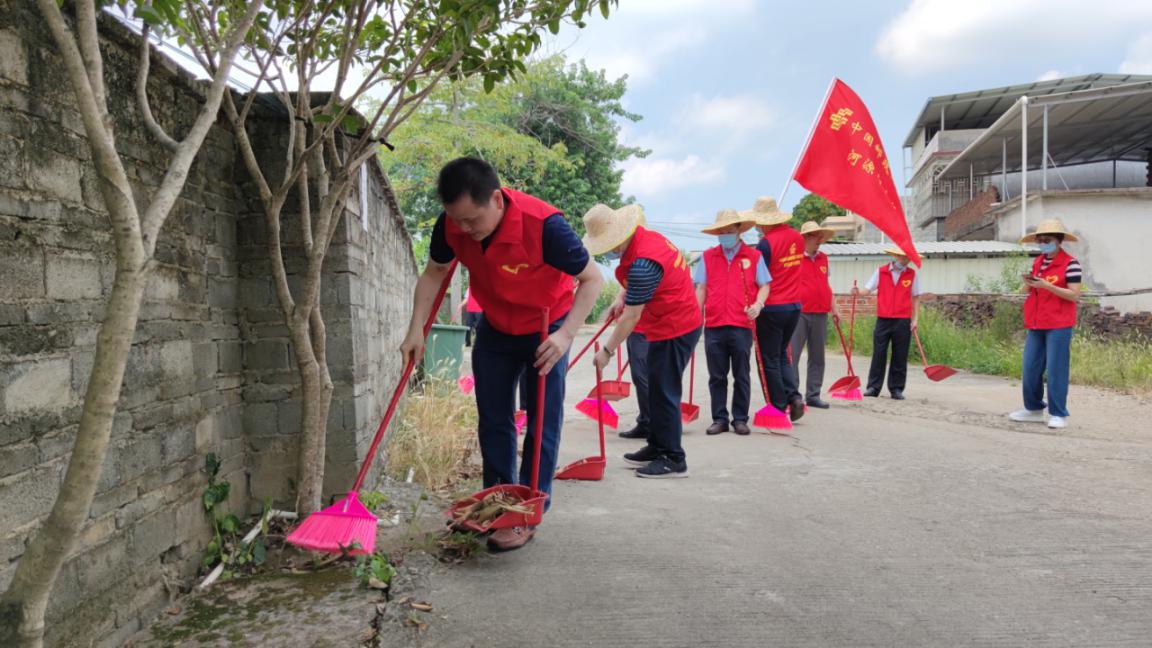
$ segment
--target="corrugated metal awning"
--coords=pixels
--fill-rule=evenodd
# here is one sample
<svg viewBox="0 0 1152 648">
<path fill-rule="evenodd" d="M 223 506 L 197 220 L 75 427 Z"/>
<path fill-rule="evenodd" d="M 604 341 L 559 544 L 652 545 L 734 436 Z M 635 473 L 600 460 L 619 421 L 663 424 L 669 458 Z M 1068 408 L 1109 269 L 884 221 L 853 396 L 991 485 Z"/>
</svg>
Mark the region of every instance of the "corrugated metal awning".
<svg viewBox="0 0 1152 648">
<path fill-rule="evenodd" d="M 981 255 L 1000 256 L 1025 253 L 1036 250 L 1034 247 L 1026 247 L 1012 243 L 997 241 L 926 241 L 914 243 L 922 256 L 967 255 Z M 885 256 L 884 250 L 892 246 L 892 243 L 825 243 L 820 249 L 830 257 L 837 256 Z"/>
</svg>

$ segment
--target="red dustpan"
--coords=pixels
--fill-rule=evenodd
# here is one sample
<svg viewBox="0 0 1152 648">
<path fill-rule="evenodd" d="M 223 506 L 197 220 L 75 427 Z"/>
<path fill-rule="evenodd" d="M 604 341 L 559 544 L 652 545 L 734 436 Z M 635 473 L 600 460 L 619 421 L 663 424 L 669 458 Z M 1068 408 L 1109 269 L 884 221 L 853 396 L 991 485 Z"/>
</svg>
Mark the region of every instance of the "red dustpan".
<svg viewBox="0 0 1152 648">
<path fill-rule="evenodd" d="M 957 373 L 955 369 L 945 365 L 928 365 L 926 358 L 918 333 L 917 329 L 913 329 L 912 331 L 918 347 L 921 356 L 925 374 L 931 381 L 941 381 Z"/>
<path fill-rule="evenodd" d="M 407 362 L 355 482 L 347 496 L 338 502 L 306 518 L 285 540 L 289 543 L 309 551 L 330 553 L 373 554 L 376 542 L 377 518 L 358 501 L 358 493 L 367 475 L 369 469 L 415 366 L 415 355 Z M 454 259 L 443 280 L 423 329 L 426 338 L 439 310 L 457 263 Z"/>
<path fill-rule="evenodd" d="M 596 457 L 590 457 L 576 461 L 566 466 L 556 473 L 555 479 L 563 479 L 597 481 L 602 479 L 606 465 L 606 457 L 604 435 L 604 424 L 603 409 L 598 407 L 597 415 L 600 449 L 600 455 Z M 601 384 L 601 372 L 597 368 L 596 375 L 596 382 L 597 402 L 602 402 L 600 398 Z"/>
<path fill-rule="evenodd" d="M 859 400 L 863 398 L 858 391 L 861 384 L 859 377 L 855 375 L 852 367 L 851 356 L 842 333 L 842 329 L 838 320 L 834 320 L 835 325 L 847 361 L 848 369 L 848 375 L 837 380 L 829 388 L 829 393 L 832 397 L 850 400 Z"/>
<path fill-rule="evenodd" d="M 547 494 L 538 490 L 545 398 L 546 376 L 538 374 L 537 383 L 537 404 L 534 435 L 533 467 L 530 486 L 501 484 L 482 490 L 456 502 L 444 513 L 453 523 L 455 528 L 481 533 L 496 529 L 520 526 L 536 526 L 542 521 Z M 494 494 L 499 494 L 523 507 L 527 508 L 529 512 L 506 511 L 492 520 L 479 521 L 471 520 L 455 521 L 458 512 L 479 502 Z M 542 317 L 541 342 L 548 340 L 549 308 L 542 308 Z"/>
<path fill-rule="evenodd" d="M 597 386 L 593 391 L 599 388 L 601 396 L 596 396 L 596 400 L 617 401 L 626 398 L 630 395 L 630 383 L 622 380 L 624 368 L 628 365 L 622 365 L 620 354 L 617 354 L 618 375 L 616 380 L 603 381 L 602 385 L 598 382 Z M 593 398 L 593 393 L 590 392 L 588 398 Z"/>
<path fill-rule="evenodd" d="M 680 406 L 682 422 L 687 423 L 693 422 L 698 418 L 700 409 L 698 405 L 693 404 L 694 378 L 695 352 L 693 351 L 690 362 L 689 398 L 687 403 L 682 402 Z"/>
</svg>

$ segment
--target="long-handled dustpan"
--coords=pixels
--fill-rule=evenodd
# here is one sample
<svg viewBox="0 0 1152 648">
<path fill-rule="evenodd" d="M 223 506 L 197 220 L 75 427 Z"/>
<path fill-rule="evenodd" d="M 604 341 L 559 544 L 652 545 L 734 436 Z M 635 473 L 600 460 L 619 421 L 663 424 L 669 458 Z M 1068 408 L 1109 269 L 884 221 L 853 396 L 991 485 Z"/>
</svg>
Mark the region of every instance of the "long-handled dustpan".
<svg viewBox="0 0 1152 648">
<path fill-rule="evenodd" d="M 833 320 L 846 358 L 848 369 L 848 374 L 834 382 L 829 388 L 828 391 L 831 397 L 849 400 L 863 400 L 859 388 L 861 384 L 860 378 L 854 374 L 850 352 L 845 341 L 840 324 L 838 320 Z"/>
<path fill-rule="evenodd" d="M 415 366 L 415 356 L 409 358 L 353 486 L 348 495 L 334 504 L 307 517 L 286 539 L 288 543 L 315 552 L 362 554 L 373 554 L 376 542 L 377 518 L 358 499 L 358 494 L 372 462 Z M 436 317 L 458 262 L 454 260 L 444 278 L 423 329 L 426 338 Z"/>
<path fill-rule="evenodd" d="M 556 479 L 563 479 L 597 481 L 602 479 L 606 465 L 606 459 L 603 410 L 599 405 L 603 402 L 601 398 L 601 370 L 596 369 L 596 406 L 600 451 L 599 456 L 581 459 L 566 466 L 556 473 Z M 595 350 L 599 351 L 597 343 Z"/>
<path fill-rule="evenodd" d="M 623 373 L 626 365 L 622 365 L 621 354 L 617 352 L 617 366 L 618 372 L 616 380 L 608 380 L 597 386 L 601 391 L 601 397 L 597 397 L 597 400 L 616 401 L 626 398 L 630 395 L 630 383 L 623 380 Z M 589 399 L 593 395 L 589 393 Z"/>
<path fill-rule="evenodd" d="M 445 513 L 455 528 L 481 533 L 495 529 L 537 525 L 542 521 L 547 494 L 539 490 L 539 474 L 545 401 L 546 375 L 539 374 L 537 380 L 537 399 L 535 415 L 533 461 L 530 486 L 506 484 L 501 484 L 484 489 L 454 503 Z M 483 508 L 487 503 L 504 510 L 492 518 L 474 519 L 469 517 L 467 512 Z M 549 308 L 542 308 L 541 343 L 548 339 Z"/>
<path fill-rule="evenodd" d="M 928 365 L 924 350 L 916 328 L 912 330 L 921 356 L 925 374 L 931 381 L 941 381 L 957 373 L 955 369 L 945 365 Z"/>
</svg>

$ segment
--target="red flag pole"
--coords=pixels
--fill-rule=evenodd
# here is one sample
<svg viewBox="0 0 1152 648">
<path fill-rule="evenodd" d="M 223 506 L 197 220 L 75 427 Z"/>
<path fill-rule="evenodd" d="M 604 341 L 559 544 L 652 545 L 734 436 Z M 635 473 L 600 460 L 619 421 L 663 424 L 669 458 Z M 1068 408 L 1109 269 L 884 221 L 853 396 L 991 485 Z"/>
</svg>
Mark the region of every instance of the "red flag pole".
<svg viewBox="0 0 1152 648">
<path fill-rule="evenodd" d="M 833 76 L 830 81 L 825 94 L 813 119 L 805 141 L 788 176 L 785 184 L 777 200 L 778 205 L 782 205 L 785 196 L 789 188 L 793 178 L 811 142 L 813 135 L 826 106 L 836 82 L 837 78 Z"/>
</svg>

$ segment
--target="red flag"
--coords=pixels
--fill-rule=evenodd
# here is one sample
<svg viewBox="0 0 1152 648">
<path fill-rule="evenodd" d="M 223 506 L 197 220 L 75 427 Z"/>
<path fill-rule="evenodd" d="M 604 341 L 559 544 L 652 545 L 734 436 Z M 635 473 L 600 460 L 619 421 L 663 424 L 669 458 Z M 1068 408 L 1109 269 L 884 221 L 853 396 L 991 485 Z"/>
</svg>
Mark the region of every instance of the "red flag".
<svg viewBox="0 0 1152 648">
<path fill-rule="evenodd" d="M 810 191 L 842 207 L 858 214 L 874 224 L 884 233 L 919 267 L 921 259 L 912 241 L 890 168 L 889 159 L 867 108 L 854 91 L 837 78 L 833 83 L 793 178 Z"/>
</svg>

